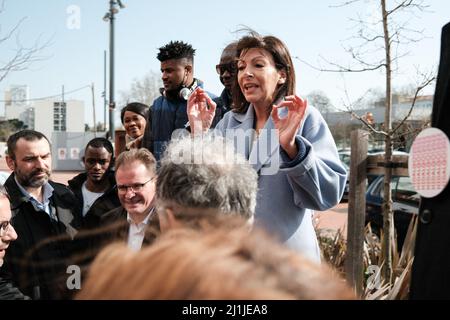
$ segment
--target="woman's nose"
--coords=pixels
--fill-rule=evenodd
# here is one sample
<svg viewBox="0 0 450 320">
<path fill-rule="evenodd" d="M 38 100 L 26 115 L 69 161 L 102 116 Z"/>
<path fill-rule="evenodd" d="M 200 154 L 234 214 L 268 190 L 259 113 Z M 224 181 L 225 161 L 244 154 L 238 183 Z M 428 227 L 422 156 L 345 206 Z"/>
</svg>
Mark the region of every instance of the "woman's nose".
<svg viewBox="0 0 450 320">
<path fill-rule="evenodd" d="M 253 77 L 253 73 L 251 69 L 250 71 L 250 68 L 246 68 L 244 72 L 244 76 L 249 77 Z"/>
</svg>

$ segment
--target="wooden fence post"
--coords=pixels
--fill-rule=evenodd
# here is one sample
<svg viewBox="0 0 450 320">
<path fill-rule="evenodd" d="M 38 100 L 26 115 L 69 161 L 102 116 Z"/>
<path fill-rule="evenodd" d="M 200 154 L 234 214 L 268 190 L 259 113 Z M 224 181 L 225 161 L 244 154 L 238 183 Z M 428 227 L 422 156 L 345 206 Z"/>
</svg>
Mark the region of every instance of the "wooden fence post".
<svg viewBox="0 0 450 320">
<path fill-rule="evenodd" d="M 115 130 L 115 142 L 114 140 L 115 157 L 117 157 L 121 152 L 125 151 L 125 143 L 126 145 L 125 137 L 126 133 L 125 130 Z"/>
<path fill-rule="evenodd" d="M 363 130 L 358 129 L 351 132 L 351 156 L 350 165 L 349 188 L 348 213 L 347 242 L 347 247 L 345 265 L 346 278 L 348 282 L 354 289 L 359 298 L 363 292 L 363 253 L 364 237 L 365 215 L 365 209 L 366 175 L 368 143 L 368 132 Z"/>
</svg>

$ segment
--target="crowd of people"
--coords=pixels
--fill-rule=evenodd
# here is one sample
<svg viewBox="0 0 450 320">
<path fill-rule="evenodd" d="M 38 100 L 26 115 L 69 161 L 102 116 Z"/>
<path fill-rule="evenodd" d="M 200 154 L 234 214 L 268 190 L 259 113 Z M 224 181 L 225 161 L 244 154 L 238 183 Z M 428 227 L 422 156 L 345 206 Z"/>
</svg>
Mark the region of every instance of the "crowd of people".
<svg viewBox="0 0 450 320">
<path fill-rule="evenodd" d="M 0 299 L 354 299 L 353 293 L 341 279 L 320 262 L 320 252 L 312 221 L 313 210 L 327 210 L 338 203 L 344 191 L 346 172 L 339 159 L 334 140 L 321 114 L 295 92 L 296 82 L 294 66 L 287 47 L 280 39 L 251 32 L 225 47 L 216 68 L 225 90 L 218 96 L 205 91 L 201 80 L 194 77 L 194 47 L 182 41 L 172 41 L 159 49 L 163 85 L 160 96 L 149 106 L 139 102 L 128 103 L 121 111 L 121 120 L 126 132 L 126 147 L 116 158 L 113 145 L 107 138 L 95 138 L 87 143 L 82 161 L 86 170 L 63 185 L 51 180 L 51 144 L 47 137 L 36 131 L 23 129 L 8 138 L 6 162 L 12 173 L 0 191 Z M 68 271 L 74 266 L 81 268 L 80 286 L 68 285 Z"/>
</svg>

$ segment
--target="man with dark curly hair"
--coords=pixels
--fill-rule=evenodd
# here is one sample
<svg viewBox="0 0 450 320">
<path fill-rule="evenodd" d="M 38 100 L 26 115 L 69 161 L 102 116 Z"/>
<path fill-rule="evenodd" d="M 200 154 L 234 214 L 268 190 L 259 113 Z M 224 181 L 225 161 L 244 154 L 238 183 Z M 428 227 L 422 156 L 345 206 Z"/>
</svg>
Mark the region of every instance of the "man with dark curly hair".
<svg viewBox="0 0 450 320">
<path fill-rule="evenodd" d="M 153 104 L 149 113 L 142 146 L 150 150 L 158 161 L 161 157 L 165 147 L 169 141 L 174 130 L 184 128 L 188 121 L 186 109 L 187 105 L 187 100 L 191 92 L 198 87 L 203 87 L 203 82 L 194 77 L 194 59 L 195 51 L 190 44 L 185 43 L 181 41 L 173 41 L 160 48 L 156 58 L 161 62 L 161 67 L 163 86 L 160 90 L 161 96 L 154 100 Z"/>
</svg>

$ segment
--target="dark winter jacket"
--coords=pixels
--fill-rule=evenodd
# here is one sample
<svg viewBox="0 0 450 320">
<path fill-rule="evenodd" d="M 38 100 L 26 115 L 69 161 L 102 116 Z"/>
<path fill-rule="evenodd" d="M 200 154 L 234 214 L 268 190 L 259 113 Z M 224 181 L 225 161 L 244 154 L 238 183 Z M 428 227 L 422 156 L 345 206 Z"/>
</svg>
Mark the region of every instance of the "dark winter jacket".
<svg viewBox="0 0 450 320">
<path fill-rule="evenodd" d="M 13 286 L 11 282 L 4 279 L 0 278 L 0 301 L 5 300 L 29 300 L 30 298 L 22 294 L 17 288 Z"/>
<path fill-rule="evenodd" d="M 448 250 L 450 243 L 450 217 L 449 213 L 450 207 L 450 183 L 438 196 L 430 198 L 421 198 L 419 213 L 415 246 L 415 257 L 413 262 L 410 289 L 410 299 L 420 300 L 429 299 L 450 300 L 450 279 L 449 275 L 450 263 L 450 257 Z M 450 22 L 442 28 L 440 61 L 433 105 L 431 126 L 442 130 L 450 138 Z"/>
<path fill-rule="evenodd" d="M 219 97 L 213 99 L 216 104 L 216 109 L 215 116 L 212 123 L 211 128 L 214 128 L 223 117 L 226 113 L 232 109 L 232 100 L 230 95 L 227 89 L 224 89 Z"/>
<path fill-rule="evenodd" d="M 141 145 L 151 151 L 158 162 L 163 154 L 167 143 L 171 140 L 172 134 L 176 129 L 184 129 L 188 121 L 187 110 L 187 101 L 182 98 L 169 98 L 163 95 L 154 100 L 148 116 L 143 140 Z M 203 82 L 197 79 L 198 87 L 203 87 Z M 212 99 L 216 98 L 216 95 L 207 92 Z"/>
<path fill-rule="evenodd" d="M 110 187 L 106 190 L 104 194 L 97 199 L 83 218 L 83 227 L 87 229 L 91 229 L 96 228 L 100 225 L 100 220 L 103 215 L 108 212 L 117 207 L 121 206 L 117 193 L 116 183 L 113 170 L 106 173 L 109 181 Z M 72 179 L 68 181 L 69 188 L 75 195 L 78 200 L 80 208 L 83 208 L 84 202 L 82 191 L 82 187 L 83 183 L 87 180 L 87 173 L 83 172 Z"/>
<path fill-rule="evenodd" d="M 126 210 L 122 207 L 112 210 L 105 214 L 102 218 L 102 227 L 110 226 L 110 231 L 107 232 L 103 238 L 105 242 L 121 241 L 128 242 L 129 224 L 127 220 L 127 214 Z M 149 220 L 146 233 L 143 242 L 144 246 L 145 245 L 151 244 L 158 234 L 160 229 L 159 220 L 157 214 L 153 213 Z"/>
<path fill-rule="evenodd" d="M 74 249 L 73 239 L 81 225 L 81 215 L 77 200 L 72 192 L 64 185 L 50 181 L 48 182 L 54 189 L 53 193 L 49 200 L 51 209 L 59 221 L 52 220 L 46 212 L 35 209 L 31 202 L 21 193 L 12 173 L 5 183 L 6 188 L 10 197 L 12 216 L 11 220 L 18 235 L 18 239 L 10 243 L 3 265 L 0 270 L 0 276 L 9 281 L 22 292 L 34 299 L 59 299 L 67 297 L 69 294 L 66 283 L 67 276 L 67 259 L 72 253 Z"/>
</svg>

